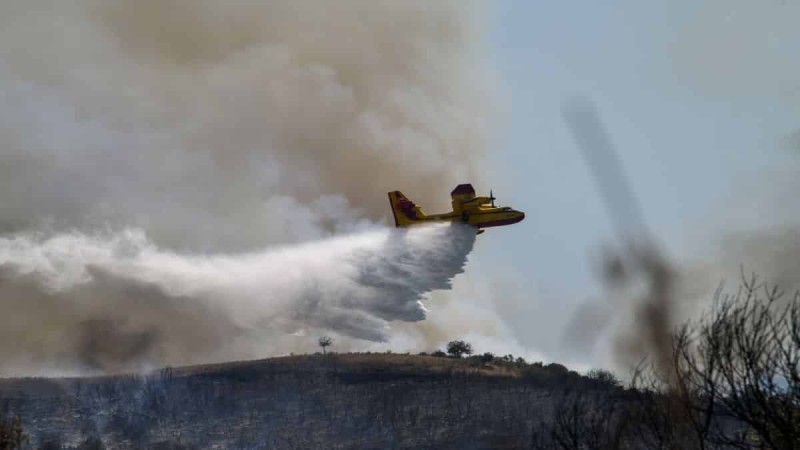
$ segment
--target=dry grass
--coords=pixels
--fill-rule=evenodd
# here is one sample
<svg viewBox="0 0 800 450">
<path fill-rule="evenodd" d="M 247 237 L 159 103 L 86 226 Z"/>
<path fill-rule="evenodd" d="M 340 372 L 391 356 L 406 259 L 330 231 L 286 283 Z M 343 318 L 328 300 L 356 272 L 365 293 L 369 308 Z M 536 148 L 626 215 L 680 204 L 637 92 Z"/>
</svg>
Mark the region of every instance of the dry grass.
<svg viewBox="0 0 800 450">
<path fill-rule="evenodd" d="M 217 373 L 225 371 L 241 369 L 264 370 L 276 369 L 311 370 L 325 369 L 333 367 L 341 370 L 364 371 L 389 371 L 415 373 L 471 374 L 489 376 L 520 377 L 521 373 L 518 367 L 510 364 L 477 364 L 466 359 L 390 353 L 331 353 L 327 355 L 297 355 L 278 357 L 252 361 L 231 362 L 218 364 L 184 367 L 174 369 L 175 375 L 193 375 L 205 373 Z"/>
<path fill-rule="evenodd" d="M 25 395 L 43 397 L 57 395 L 65 390 L 65 387 L 80 383 L 86 385 L 101 384 L 149 375 L 161 375 L 168 373 L 175 377 L 181 377 L 209 375 L 242 374 L 255 375 L 262 373 L 291 371 L 299 374 L 305 372 L 334 371 L 344 373 L 364 374 L 368 373 L 424 376 L 451 375 L 465 375 L 483 377 L 519 378 L 523 376 L 523 370 L 515 364 L 499 362 L 484 364 L 476 360 L 404 354 L 384 353 L 330 353 L 326 355 L 296 355 L 270 358 L 258 360 L 229 362 L 225 363 L 169 368 L 143 373 L 116 374 L 100 376 L 60 378 L 16 378 L 0 379 L 0 397 Z"/>
</svg>

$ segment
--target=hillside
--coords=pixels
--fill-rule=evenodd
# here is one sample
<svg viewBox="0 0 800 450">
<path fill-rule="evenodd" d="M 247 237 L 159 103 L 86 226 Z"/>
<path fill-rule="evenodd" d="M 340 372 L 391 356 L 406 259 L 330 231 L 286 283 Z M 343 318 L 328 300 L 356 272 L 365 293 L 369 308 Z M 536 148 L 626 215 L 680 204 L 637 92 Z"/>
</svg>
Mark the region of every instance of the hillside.
<svg viewBox="0 0 800 450">
<path fill-rule="evenodd" d="M 0 381 L 0 396 L 4 399 L 6 411 L 18 413 L 32 445 L 48 448 L 95 447 L 98 438 L 109 448 L 514 448 L 535 446 L 554 411 L 569 390 L 623 391 L 602 382 L 580 376 L 559 365 L 528 364 L 511 358 L 489 360 L 483 356 L 462 359 L 428 356 L 388 354 L 333 354 L 282 357 L 253 361 L 169 369 L 146 375 L 124 375 L 89 378 L 37 379 L 11 379 Z"/>
</svg>

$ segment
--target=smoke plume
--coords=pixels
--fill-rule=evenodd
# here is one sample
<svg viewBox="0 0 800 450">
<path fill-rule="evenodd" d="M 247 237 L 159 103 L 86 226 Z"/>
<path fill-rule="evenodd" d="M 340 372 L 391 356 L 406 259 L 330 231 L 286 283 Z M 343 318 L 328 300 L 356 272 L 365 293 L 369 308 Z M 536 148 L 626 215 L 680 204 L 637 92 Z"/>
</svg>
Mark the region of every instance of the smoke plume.
<svg viewBox="0 0 800 450">
<path fill-rule="evenodd" d="M 385 192 L 399 188 L 430 209 L 448 206 L 446 194 L 456 183 L 471 179 L 483 145 L 481 77 L 474 42 L 478 35 L 473 9 L 460 2 L 247 2 L 151 0 L 35 2 L 13 0 L 0 6 L 0 149 L 0 230 L 7 232 L 46 227 L 57 229 L 142 228 L 158 245 L 189 250 L 242 251 L 261 245 L 309 240 L 353 228 L 360 220 L 377 221 L 387 218 Z"/>
<path fill-rule="evenodd" d="M 149 361 L 173 364 L 249 356 L 293 350 L 285 333 L 302 337 L 305 328 L 327 330 L 357 339 L 382 340 L 388 320 L 420 320 L 425 316 L 417 301 L 426 290 L 443 288 L 463 264 L 472 240 L 440 229 L 403 233 L 374 230 L 389 217 L 385 192 L 398 188 L 429 209 L 448 207 L 446 193 L 457 183 L 475 179 L 484 140 L 486 99 L 477 6 L 462 1 L 301 1 L 283 2 L 189 0 L 11 0 L 0 3 L 0 301 L 4 310 L 2 367 L 80 367 L 118 368 Z M 264 350 L 265 335 L 276 336 Z"/>
</svg>

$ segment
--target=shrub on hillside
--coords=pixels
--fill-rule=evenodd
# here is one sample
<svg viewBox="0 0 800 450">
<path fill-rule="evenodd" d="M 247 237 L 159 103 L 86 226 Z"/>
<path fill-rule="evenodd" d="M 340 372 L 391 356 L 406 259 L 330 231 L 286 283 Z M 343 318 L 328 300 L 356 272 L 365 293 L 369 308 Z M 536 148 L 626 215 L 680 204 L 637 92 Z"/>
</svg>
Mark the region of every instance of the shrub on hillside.
<svg viewBox="0 0 800 450">
<path fill-rule="evenodd" d="M 545 370 L 554 374 L 562 375 L 566 374 L 569 370 L 564 366 L 560 364 L 556 363 L 551 363 L 543 367 Z"/>
<path fill-rule="evenodd" d="M 586 375 L 588 378 L 604 384 L 607 384 L 613 386 L 619 386 L 620 382 L 618 378 L 611 372 L 607 370 L 603 369 L 596 368 L 590 370 Z"/>
</svg>

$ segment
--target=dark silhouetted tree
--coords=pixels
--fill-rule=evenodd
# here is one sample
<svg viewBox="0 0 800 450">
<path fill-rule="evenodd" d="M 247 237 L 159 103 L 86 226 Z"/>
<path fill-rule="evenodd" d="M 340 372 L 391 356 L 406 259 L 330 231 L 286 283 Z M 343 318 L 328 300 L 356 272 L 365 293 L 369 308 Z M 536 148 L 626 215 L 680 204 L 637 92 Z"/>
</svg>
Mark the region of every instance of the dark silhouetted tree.
<svg viewBox="0 0 800 450">
<path fill-rule="evenodd" d="M 461 340 L 450 341 L 447 345 L 447 353 L 456 358 L 460 358 L 464 355 L 471 355 L 473 351 L 471 344 Z"/>
<path fill-rule="evenodd" d="M 710 312 L 698 320 L 689 322 L 679 329 L 673 342 L 674 384 L 683 398 L 693 423 L 702 437 L 708 437 L 722 444 L 738 446 L 746 442 L 777 449 L 800 449 L 800 292 L 787 300 L 777 287 L 761 283 L 754 274 L 748 278 L 743 275 L 741 286 L 736 294 L 724 295 L 718 289 L 713 307 Z M 718 420 L 720 411 L 737 421 L 745 427 L 726 426 Z"/>
<path fill-rule="evenodd" d="M 619 399 L 602 392 L 586 393 L 580 392 L 566 393 L 558 402 L 553 415 L 553 420 L 550 431 L 553 446 L 558 449 L 569 450 L 592 449 L 615 450 L 619 449 L 638 448 L 631 441 L 630 427 L 631 423 L 629 409 L 625 403 Z"/>
<path fill-rule="evenodd" d="M 787 301 L 776 287 L 760 283 L 755 276 L 744 277 L 736 294 L 724 295 L 721 288 L 717 291 L 712 308 L 700 318 L 686 322 L 677 329 L 672 339 L 671 367 L 668 372 L 655 365 L 634 375 L 634 385 L 641 393 L 638 422 L 645 427 L 640 435 L 653 441 L 647 447 L 668 448 L 756 448 L 791 449 L 800 448 L 800 293 Z"/>
<path fill-rule="evenodd" d="M 323 352 L 323 354 L 326 354 L 326 348 L 332 345 L 333 341 L 332 337 L 324 336 L 320 337 L 318 341 L 318 345 L 322 348 Z"/>
</svg>

